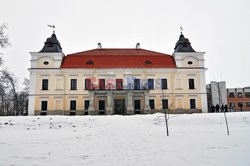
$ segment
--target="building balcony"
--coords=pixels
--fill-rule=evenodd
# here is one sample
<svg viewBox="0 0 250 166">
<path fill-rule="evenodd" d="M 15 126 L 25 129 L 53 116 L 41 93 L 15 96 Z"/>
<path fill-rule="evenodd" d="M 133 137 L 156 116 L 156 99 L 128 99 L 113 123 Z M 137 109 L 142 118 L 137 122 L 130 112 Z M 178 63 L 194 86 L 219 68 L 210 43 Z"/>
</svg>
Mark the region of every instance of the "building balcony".
<svg viewBox="0 0 250 166">
<path fill-rule="evenodd" d="M 97 87 L 91 86 L 89 87 L 85 87 L 85 90 L 92 91 L 128 91 L 133 90 L 140 91 L 145 90 L 143 91 L 148 90 L 155 90 L 152 88 L 150 88 L 146 86 L 138 87 L 131 87 L 133 86 L 128 87 L 118 86 L 120 87 L 110 86 L 105 86 L 105 88 L 103 87 Z"/>
</svg>

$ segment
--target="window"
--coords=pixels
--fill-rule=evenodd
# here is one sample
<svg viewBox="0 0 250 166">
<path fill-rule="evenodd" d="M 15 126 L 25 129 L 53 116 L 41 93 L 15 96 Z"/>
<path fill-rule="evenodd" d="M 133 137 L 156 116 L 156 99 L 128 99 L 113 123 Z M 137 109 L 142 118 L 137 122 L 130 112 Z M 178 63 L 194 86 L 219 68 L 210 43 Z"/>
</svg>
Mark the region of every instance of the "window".
<svg viewBox="0 0 250 166">
<path fill-rule="evenodd" d="M 168 99 L 163 99 L 162 102 L 162 108 L 164 109 L 168 109 Z"/>
<path fill-rule="evenodd" d="M 118 90 L 122 90 L 123 88 L 123 79 L 116 79 L 116 89 Z"/>
<path fill-rule="evenodd" d="M 44 61 L 43 63 L 44 65 L 48 65 L 50 63 L 48 61 Z"/>
<path fill-rule="evenodd" d="M 242 92 L 238 92 L 238 97 L 241 98 L 242 98 Z"/>
<path fill-rule="evenodd" d="M 104 114 L 105 112 L 105 100 L 99 100 L 99 114 Z"/>
<path fill-rule="evenodd" d="M 47 115 L 47 113 L 48 101 L 41 101 L 41 110 L 40 115 Z"/>
<path fill-rule="evenodd" d="M 235 102 L 230 102 L 230 107 L 235 107 Z"/>
<path fill-rule="evenodd" d="M 155 109 L 154 99 L 150 99 L 149 102 L 150 107 L 151 109 Z"/>
<path fill-rule="evenodd" d="M 136 114 L 140 114 L 141 113 L 140 108 L 141 110 L 140 100 L 134 100 L 134 113 Z"/>
<path fill-rule="evenodd" d="M 192 65 L 194 63 L 192 61 L 188 61 L 187 64 Z"/>
<path fill-rule="evenodd" d="M 45 101 L 41 101 L 41 110 L 43 111 L 47 111 L 47 106 L 48 104 L 47 103 L 49 102 Z"/>
<path fill-rule="evenodd" d="M 250 102 L 246 102 L 246 107 L 250 107 Z"/>
<path fill-rule="evenodd" d="M 91 65 L 95 64 L 94 63 L 92 60 L 88 60 L 86 64 Z"/>
<path fill-rule="evenodd" d="M 70 89 L 73 90 L 77 90 L 77 79 L 71 79 L 71 85 Z"/>
<path fill-rule="evenodd" d="M 140 100 L 134 100 L 134 109 L 136 110 L 140 110 L 141 109 L 140 106 Z"/>
<path fill-rule="evenodd" d="M 140 79 L 134 79 L 134 88 L 135 90 L 139 90 L 140 88 Z"/>
<path fill-rule="evenodd" d="M 238 102 L 238 107 L 243 107 L 243 102 Z"/>
<path fill-rule="evenodd" d="M 167 83 L 167 79 L 161 79 L 162 90 L 163 89 L 167 89 L 168 88 Z"/>
<path fill-rule="evenodd" d="M 234 93 L 230 92 L 229 94 L 229 98 L 234 98 Z"/>
<path fill-rule="evenodd" d="M 85 90 L 87 90 L 92 89 L 91 84 L 91 79 L 85 79 Z"/>
<path fill-rule="evenodd" d="M 190 109 L 196 109 L 196 100 L 194 99 L 190 99 Z"/>
<path fill-rule="evenodd" d="M 154 89 L 154 79 L 148 79 L 148 89 Z"/>
<path fill-rule="evenodd" d="M 189 79 L 189 89 L 195 89 L 194 79 Z"/>
<path fill-rule="evenodd" d="M 76 110 L 76 100 L 70 100 L 70 110 Z"/>
<path fill-rule="evenodd" d="M 48 79 L 42 79 L 42 90 L 48 90 Z"/>
<path fill-rule="evenodd" d="M 250 92 L 245 92 L 245 97 L 250 97 Z"/>
<path fill-rule="evenodd" d="M 89 100 L 85 100 L 84 105 L 84 110 L 88 110 L 89 106 Z"/>
<path fill-rule="evenodd" d="M 105 79 L 99 79 L 99 88 L 100 90 L 104 90 L 105 88 Z"/>
<path fill-rule="evenodd" d="M 76 115 L 76 100 L 70 100 L 70 115 Z"/>
<path fill-rule="evenodd" d="M 153 63 L 149 60 L 145 61 L 145 64 L 151 64 Z"/>
</svg>

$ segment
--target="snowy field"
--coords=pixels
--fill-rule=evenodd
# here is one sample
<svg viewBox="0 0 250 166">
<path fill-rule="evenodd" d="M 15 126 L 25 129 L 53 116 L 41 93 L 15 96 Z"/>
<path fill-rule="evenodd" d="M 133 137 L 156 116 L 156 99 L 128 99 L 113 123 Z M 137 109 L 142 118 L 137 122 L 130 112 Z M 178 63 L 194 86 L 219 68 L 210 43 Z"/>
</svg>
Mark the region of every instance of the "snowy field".
<svg viewBox="0 0 250 166">
<path fill-rule="evenodd" d="M 94 165 L 99 166 L 139 165 L 160 166 L 207 166 L 250 166 L 250 113 L 227 113 L 230 130 L 229 137 L 226 132 L 224 117 L 222 113 L 206 114 L 194 114 L 170 115 L 169 124 L 171 136 L 167 137 L 165 128 L 164 115 L 159 113 L 151 115 L 118 116 L 55 116 L 13 117 L 0 117 L 0 165 L 27 166 L 31 165 L 80 166 Z"/>
</svg>

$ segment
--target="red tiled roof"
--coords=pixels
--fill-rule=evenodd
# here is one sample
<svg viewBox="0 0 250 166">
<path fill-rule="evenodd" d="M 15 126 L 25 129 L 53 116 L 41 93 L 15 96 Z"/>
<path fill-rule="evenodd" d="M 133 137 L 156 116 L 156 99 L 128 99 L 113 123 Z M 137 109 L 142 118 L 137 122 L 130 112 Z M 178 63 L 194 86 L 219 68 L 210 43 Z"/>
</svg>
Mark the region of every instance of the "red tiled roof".
<svg viewBox="0 0 250 166">
<path fill-rule="evenodd" d="M 143 49 L 94 49 L 92 50 L 87 51 L 71 54 L 70 54 L 64 57 L 61 66 L 61 68 L 176 68 L 176 65 L 173 57 L 167 54 L 160 53 Z M 151 64 L 146 64 L 144 63 L 149 60 L 153 63 Z M 88 61 L 93 61 L 93 64 L 87 64 Z"/>
</svg>

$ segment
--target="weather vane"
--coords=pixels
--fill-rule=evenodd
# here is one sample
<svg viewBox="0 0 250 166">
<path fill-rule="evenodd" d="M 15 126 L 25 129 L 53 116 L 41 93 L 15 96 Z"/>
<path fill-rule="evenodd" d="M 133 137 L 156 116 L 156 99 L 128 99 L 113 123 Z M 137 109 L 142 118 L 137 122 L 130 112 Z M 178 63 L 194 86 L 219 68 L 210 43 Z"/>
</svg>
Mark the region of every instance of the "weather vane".
<svg viewBox="0 0 250 166">
<path fill-rule="evenodd" d="M 182 25 L 180 25 L 180 30 L 182 35 L 183 28 Z"/>
<path fill-rule="evenodd" d="M 48 27 L 53 28 L 53 34 L 55 34 L 55 25 L 53 24 L 54 25 L 49 25 L 48 23 Z"/>
</svg>

